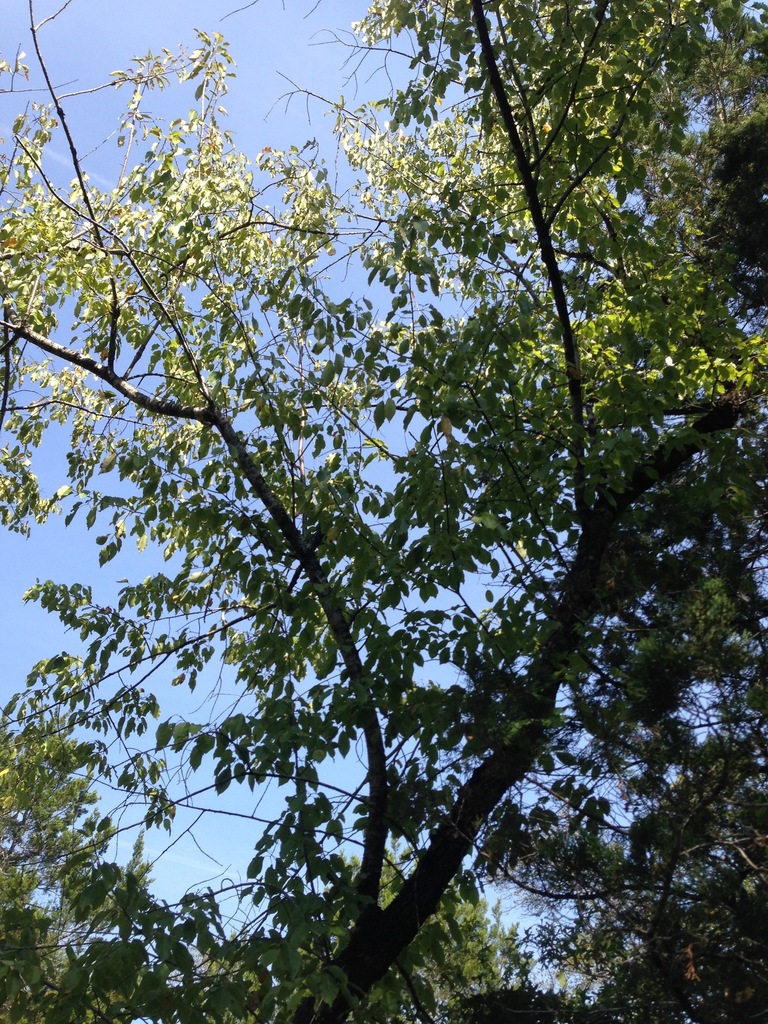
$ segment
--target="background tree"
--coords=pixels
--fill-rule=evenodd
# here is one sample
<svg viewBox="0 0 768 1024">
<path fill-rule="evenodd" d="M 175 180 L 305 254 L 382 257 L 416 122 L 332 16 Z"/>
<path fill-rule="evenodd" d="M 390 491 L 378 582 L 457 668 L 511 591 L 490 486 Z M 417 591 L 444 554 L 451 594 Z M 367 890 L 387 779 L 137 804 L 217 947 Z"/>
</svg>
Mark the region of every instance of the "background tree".
<svg viewBox="0 0 768 1024">
<path fill-rule="evenodd" d="M 658 496 L 649 502 L 642 531 L 628 535 L 615 549 L 613 584 L 596 627 L 603 632 L 588 666 L 573 683 L 572 728 L 564 731 L 550 771 L 542 776 L 536 812 L 507 819 L 519 832 L 507 842 L 518 859 L 504 867 L 542 920 L 536 947 L 555 972 L 565 972 L 583 992 L 582 1010 L 567 998 L 557 1010 L 563 1020 L 722 1022 L 761 1018 L 766 1001 L 765 945 L 761 923 L 766 911 L 765 727 L 765 561 L 763 457 L 757 448 L 749 495 L 724 491 L 710 475 L 691 509 L 689 491 L 666 496 L 663 519 Z M 507 845 L 500 830 L 493 839 L 502 859 Z M 599 780 L 585 785 L 584 778 L 599 769 Z M 650 574 L 638 588 L 637 572 Z M 505 1005 L 497 995 L 491 1005 Z"/>
<path fill-rule="evenodd" d="M 102 565 L 119 556 L 127 541 L 164 554 L 165 568 L 101 598 L 92 585 L 40 583 L 30 593 L 80 635 L 81 650 L 39 664 L 12 712 L 30 727 L 52 710 L 98 732 L 83 761 L 141 804 L 145 822 L 171 828 L 180 809 L 232 787 L 286 786 L 285 805 L 253 836 L 254 855 L 244 872 L 234 930 L 214 892 L 200 889 L 175 909 L 105 869 L 87 899 L 111 938 L 83 949 L 71 987 L 42 1008 L 51 1021 L 79 1020 L 85 1006 L 107 1019 L 201 1022 L 245 1011 L 257 976 L 263 1018 L 334 1024 L 355 1013 L 368 1020 L 408 1002 L 407 977 L 434 958 L 452 918 L 448 892 L 469 897 L 477 870 L 541 855 L 543 872 L 557 855 L 556 811 L 538 798 L 543 779 L 568 766 L 558 785 L 582 820 L 607 820 L 619 788 L 601 788 L 610 709 L 630 708 L 619 736 L 644 740 L 637 755 L 652 780 L 640 822 L 676 799 L 668 764 L 655 768 L 654 728 L 694 692 L 698 711 L 679 755 L 696 774 L 718 763 L 716 717 L 723 712 L 723 687 L 693 686 L 693 662 L 680 654 L 671 698 L 657 686 L 642 653 L 621 646 L 621 614 L 646 616 L 653 658 L 679 643 L 655 571 L 666 541 L 626 554 L 631 542 L 684 509 L 745 495 L 766 381 L 759 340 L 734 305 L 734 259 L 703 260 L 696 211 L 647 199 L 651 166 L 662 195 L 675 194 L 674 158 L 686 158 L 687 107 L 673 104 L 660 128 L 658 93 L 707 51 L 711 34 L 744 19 L 739 4 L 483 3 L 469 5 L 374 3 L 358 29 L 359 42 L 391 58 L 406 52 L 407 77 L 383 103 L 337 110 L 340 145 L 356 183 L 338 194 L 314 150 L 264 151 L 250 167 L 219 123 L 232 58 L 220 37 L 203 35 L 193 54 L 143 59 L 115 81 L 132 92 L 119 138 L 144 137 L 145 156 L 125 160 L 111 190 L 89 183 L 68 116 L 43 69 L 53 105 L 19 118 L 3 169 L 4 521 L 16 527 L 51 510 L 29 469 L 50 429 L 67 429 L 69 481 L 53 497 L 96 532 Z M 227 711 L 162 719 L 151 750 L 140 743 L 161 708 L 163 681 L 203 689 L 219 661 L 237 693 Z M 704 634 L 732 645 L 739 599 L 715 579 L 716 616 L 703 614 L 701 593 L 687 591 L 679 606 Z M 145 92 L 174 75 L 195 89 L 195 110 L 165 127 L 140 116 Z M 52 138 L 68 146 L 76 179 L 70 190 L 58 188 L 45 154 Z M 340 264 L 368 272 L 370 293 L 355 301 L 332 271 Z M 360 777 L 341 787 L 331 767 L 357 750 Z M 387 850 L 400 842 L 414 852 L 396 871 L 387 869 Z M 680 956 L 672 914 L 661 959 Z M 677 836 L 658 833 L 667 864 Z M 529 985 L 537 1013 L 550 1003 Z"/>
<path fill-rule="evenodd" d="M 107 856 L 115 831 L 100 824 L 92 782 L 87 776 L 73 773 L 80 762 L 76 742 L 67 736 L 60 723 L 53 722 L 44 730 L 30 730 L 21 740 L 4 727 L 0 733 L 0 906 L 2 965 L 0 969 L 0 990 L 5 1000 L 0 1011 L 3 1020 L 32 1022 L 45 1019 L 37 1004 L 41 993 L 55 993 L 67 986 L 75 972 L 67 974 L 81 949 L 100 935 L 97 924 L 87 912 L 87 887 L 92 879 L 91 866 Z M 139 837 L 127 868 L 139 879 L 147 879 L 148 866 L 142 857 L 142 843 Z"/>
<path fill-rule="evenodd" d="M 503 925 L 500 907 L 490 908 L 485 900 L 474 902 L 460 901 L 453 908 L 449 896 L 447 921 L 437 922 L 441 929 L 441 941 L 434 944 L 430 957 L 421 970 L 413 974 L 402 971 L 406 986 L 405 997 L 396 1013 L 384 1019 L 423 1024 L 452 1024 L 466 1019 L 467 1005 L 473 998 L 507 987 L 519 986 L 525 982 L 527 965 L 519 949 L 516 930 Z"/>
<path fill-rule="evenodd" d="M 657 101 L 659 116 L 657 131 L 663 141 L 666 125 L 671 132 L 679 131 L 680 116 L 669 116 L 675 107 L 687 126 L 680 155 L 663 144 L 657 160 L 663 170 L 657 174 L 652 161 L 644 191 L 646 201 L 653 210 L 663 207 L 683 213 L 679 243 L 688 256 L 698 251 L 698 258 L 709 263 L 726 260 L 731 264 L 732 306 L 741 318 L 757 329 L 763 327 L 767 302 L 766 279 L 768 264 L 765 248 L 765 147 L 766 90 L 768 86 L 768 41 L 763 23 L 753 12 L 738 19 L 714 7 L 707 25 L 707 45 L 676 73 L 667 76 Z"/>
</svg>

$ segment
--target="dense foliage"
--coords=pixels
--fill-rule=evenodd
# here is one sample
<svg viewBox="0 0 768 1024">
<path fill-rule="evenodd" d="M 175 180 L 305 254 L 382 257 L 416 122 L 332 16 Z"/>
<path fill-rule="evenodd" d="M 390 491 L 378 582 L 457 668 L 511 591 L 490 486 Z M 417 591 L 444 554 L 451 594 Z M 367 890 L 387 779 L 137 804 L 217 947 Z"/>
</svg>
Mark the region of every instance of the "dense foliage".
<svg viewBox="0 0 768 1024">
<path fill-rule="evenodd" d="M 0 905 L 2 909 L 3 959 L 0 967 L 5 1003 L 0 1005 L 0 1019 L 35 1023 L 45 1019 L 44 1003 L 58 996 L 77 974 L 76 955 L 87 945 L 103 939 L 98 914 L 91 914 L 89 890 L 92 863 L 108 855 L 115 831 L 95 812 L 96 797 L 89 777 L 72 773 L 82 761 L 76 743 L 64 734 L 59 722 L 47 721 L 43 730 L 29 728 L 20 740 L 4 728 L 0 730 Z M 148 878 L 148 868 L 142 857 L 142 844 L 139 836 L 127 868 L 140 883 Z M 29 999 L 29 991 L 14 968 L 24 962 L 24 975 L 44 998 Z"/>
<path fill-rule="evenodd" d="M 767 1002 L 760 920 L 765 899 L 764 464 L 764 184 L 765 36 L 758 16 L 729 1 L 373 2 L 356 30 L 362 52 L 394 69 L 391 95 L 353 110 L 337 106 L 337 134 L 350 186 L 338 189 L 313 147 L 244 158 L 220 123 L 232 59 L 221 37 L 202 35 L 196 52 L 143 58 L 115 79 L 129 97 L 117 142 L 128 151 L 111 189 L 95 186 L 77 152 L 76 129 L 46 76 L 50 103 L 18 115 L 3 161 L 0 284 L 2 295 L 2 521 L 21 531 L 60 508 L 70 526 L 93 530 L 103 566 L 137 546 L 149 565 L 113 594 L 102 580 L 40 583 L 29 593 L 76 634 L 72 649 L 40 663 L 9 710 L 22 734 L 53 713 L 89 735 L 80 764 L 120 789 L 148 824 L 172 831 L 179 810 L 240 787 L 255 848 L 235 883 L 236 913 L 208 886 L 168 907 L 131 874 L 97 862 L 84 890 L 106 938 L 76 949 L 65 989 L 51 999 L 32 949 L 6 957 L 3 997 L 39 1001 L 50 1024 L 68 1024 L 92 1012 L 105 1021 L 293 1020 L 297 1024 L 417 1017 L 650 1021 L 732 1021 Z M 477 878 L 506 875 L 544 915 L 530 961 L 515 947 L 494 996 L 455 975 L 450 999 L 435 966 L 461 934 Z M 195 109 L 165 126 L 143 113 L 146 93 L 175 79 L 194 90 Z M 48 496 L 34 475 L 38 458 L 66 431 L 68 482 Z M 50 167 L 49 147 L 66 145 L 75 179 L 65 190 Z M 181 687 L 202 693 L 194 719 L 173 711 Z M 265 789 L 276 794 L 269 821 L 258 810 Z M 546 989 L 548 968 L 563 972 L 561 992 Z M 235 697 L 219 701 L 222 678 Z"/>
</svg>

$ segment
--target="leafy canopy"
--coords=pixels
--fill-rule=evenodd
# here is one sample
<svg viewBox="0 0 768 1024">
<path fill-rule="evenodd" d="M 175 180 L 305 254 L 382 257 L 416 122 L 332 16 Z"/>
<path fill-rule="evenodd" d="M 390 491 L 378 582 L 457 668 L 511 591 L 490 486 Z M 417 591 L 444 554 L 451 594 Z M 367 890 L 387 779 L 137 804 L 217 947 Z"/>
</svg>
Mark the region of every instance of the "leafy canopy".
<svg viewBox="0 0 768 1024">
<path fill-rule="evenodd" d="M 356 30 L 370 60 L 402 61 L 390 95 L 354 110 L 336 106 L 339 151 L 350 186 L 340 189 L 314 147 L 262 152 L 249 163 L 223 126 L 221 107 L 234 64 L 221 36 L 201 34 L 196 51 L 141 59 L 114 80 L 128 98 L 116 142 L 127 153 L 110 189 L 94 184 L 77 152 L 77 126 L 50 85 L 50 102 L 18 116 L 2 167 L 2 521 L 22 531 L 60 508 L 68 524 L 93 531 L 100 564 L 132 564 L 127 547 L 145 552 L 146 568 L 106 595 L 104 579 L 37 583 L 28 594 L 73 630 L 73 649 L 41 662 L 10 709 L 23 730 L 54 712 L 93 735 L 82 762 L 122 791 L 148 824 L 173 831 L 177 813 L 241 788 L 254 854 L 238 878 L 166 906 L 132 878 L 105 868 L 91 897 L 112 918 L 112 940 L 79 951 L 71 987 L 46 1010 L 51 1023 L 80 1020 L 84 1008 L 111 1020 L 210 1021 L 257 1006 L 262 1019 L 331 1024 L 350 1015 L 388 1020 L 414 997 L 407 980 L 441 952 L 457 919 L 451 894 L 471 895 L 475 877 L 526 851 L 510 815 L 538 821 L 530 787 L 573 757 L 562 737 L 597 727 L 602 698 L 586 685 L 605 651 L 600 633 L 625 537 L 645 529 L 648 501 L 672 512 L 676 495 L 745 496 L 765 379 L 760 343 L 736 303 L 740 254 L 728 246 L 704 259 L 700 210 L 674 177 L 695 127 L 688 107 L 660 102 L 706 55 L 719 33 L 748 17 L 738 4 L 692 2 L 373 3 Z M 193 110 L 165 126 L 143 111 L 147 93 L 175 81 L 194 92 Z M 584 750 L 572 801 L 599 817 L 613 798 L 597 793 L 602 754 Z M 68 481 L 49 495 L 34 474 L 47 443 L 64 432 Z M 627 653 L 629 709 L 643 725 L 654 682 Z M 10 974 L 33 1000 L 46 986 L 19 954 Z M 655 601 L 652 571 L 626 575 L 631 601 Z M 73 183 L 61 186 L 49 154 L 63 144 L 72 156 Z M 177 686 L 201 693 L 194 716 L 173 712 Z M 273 791 L 275 811 L 262 822 L 261 791 Z M 385 871 L 393 846 L 410 852 Z M 234 697 L 217 701 L 220 678 Z"/>
</svg>

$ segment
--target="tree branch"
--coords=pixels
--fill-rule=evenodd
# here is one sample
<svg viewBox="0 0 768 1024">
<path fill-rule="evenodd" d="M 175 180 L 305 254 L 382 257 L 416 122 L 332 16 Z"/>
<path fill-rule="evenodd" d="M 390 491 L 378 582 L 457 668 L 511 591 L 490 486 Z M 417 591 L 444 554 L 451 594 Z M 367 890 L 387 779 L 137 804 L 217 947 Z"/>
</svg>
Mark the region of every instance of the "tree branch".
<svg viewBox="0 0 768 1024">
<path fill-rule="evenodd" d="M 615 506 L 617 517 L 660 480 L 669 477 L 693 457 L 704 450 L 708 436 L 730 429 L 735 426 L 749 399 L 742 392 L 729 391 L 708 412 L 690 426 L 695 436 L 683 443 L 675 443 L 674 438 L 660 445 L 650 457 L 636 467 L 623 490 L 617 488 L 609 491 L 598 501 L 597 507 Z"/>
<path fill-rule="evenodd" d="M 377 900 L 386 851 L 388 788 L 386 773 L 386 755 L 380 723 L 366 684 L 366 674 L 345 613 L 335 594 L 311 540 L 304 537 L 289 513 L 276 496 L 258 469 L 243 440 L 229 420 L 216 409 L 210 412 L 212 424 L 229 446 L 247 480 L 288 543 L 307 578 L 313 586 L 347 671 L 348 683 L 357 690 L 360 702 L 368 765 L 368 816 L 363 847 L 363 854 L 357 885 L 360 896 L 367 900 Z"/>
<path fill-rule="evenodd" d="M 165 417 L 198 421 L 212 426 L 213 422 L 210 408 L 190 405 L 146 394 L 132 385 L 106 363 L 56 342 L 25 324 L 18 321 L 6 310 L 2 326 L 10 328 L 18 337 L 27 341 L 43 351 L 68 363 L 86 370 L 108 385 L 139 408 L 153 414 Z"/>
<path fill-rule="evenodd" d="M 561 330 L 566 369 L 567 384 L 573 421 L 577 427 L 584 428 L 584 413 L 579 352 L 572 326 L 562 277 L 554 250 L 549 226 L 542 207 L 535 178 L 507 96 L 490 37 L 482 0 L 472 0 L 473 14 L 490 83 L 510 144 L 523 187 L 539 245 L 540 254 L 548 276 Z M 577 465 L 574 482 L 576 510 L 583 513 L 583 444 L 578 440 L 576 447 Z"/>
</svg>

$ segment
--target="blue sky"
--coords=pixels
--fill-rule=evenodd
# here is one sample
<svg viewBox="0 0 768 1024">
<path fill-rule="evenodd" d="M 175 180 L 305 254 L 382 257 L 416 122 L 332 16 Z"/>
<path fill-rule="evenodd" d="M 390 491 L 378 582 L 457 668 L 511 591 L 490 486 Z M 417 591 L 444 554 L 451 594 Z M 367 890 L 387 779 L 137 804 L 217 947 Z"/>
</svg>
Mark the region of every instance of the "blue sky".
<svg viewBox="0 0 768 1024">
<path fill-rule="evenodd" d="M 40 39 L 51 76 L 60 93 L 87 91 L 109 80 L 109 72 L 128 66 L 132 57 L 153 50 L 195 47 L 195 28 L 221 33 L 230 40 L 238 74 L 226 103 L 238 147 L 251 156 L 267 146 L 276 150 L 317 137 L 333 160 L 332 118 L 324 116 L 321 102 L 286 98 L 292 83 L 332 99 L 343 93 L 354 106 L 355 85 L 345 64 L 351 52 L 333 37 L 348 38 L 349 24 L 364 13 L 364 3 L 344 1 L 263 0 L 234 14 L 238 0 L 134 0 L 130 7 L 105 0 L 74 0 L 40 30 Z M 0 530 L 0 562 L 3 582 L 0 591 L 0 706 L 21 687 L 32 663 L 68 647 L 76 650 L 77 640 L 64 634 L 55 617 L 22 602 L 22 593 L 39 578 L 63 582 L 92 581 L 107 592 L 116 587 L 118 577 L 152 573 L 152 554 L 115 561 L 100 571 L 93 538 L 76 525 L 65 531 L 62 520 L 52 519 L 26 539 Z M 167 852 L 154 871 L 160 892 L 172 899 L 195 881 L 246 869 L 253 840 L 236 840 L 225 819 L 219 818 L 198 830 L 201 845 L 213 860 L 185 838 Z M 97 185 L 102 155 L 98 145 L 114 130 L 117 113 L 129 97 L 110 89 L 70 97 L 64 104 L 80 153 Z M 29 84 L 17 79 L 15 95 L 0 95 L 0 136 L 7 136 L 13 117 L 29 103 L 44 100 L 28 28 L 28 0 L 4 0 L 0 53 L 10 64 L 21 49 L 32 69 Z M 47 443 L 45 461 L 37 468 L 50 493 L 64 481 L 65 436 L 51 447 Z M 151 99 L 152 108 L 169 117 L 186 115 L 171 91 Z M 173 691 L 173 710 L 193 716 L 201 697 L 179 691 Z M 384 78 L 373 84 L 362 81 L 360 98 L 387 91 Z M 38 24 L 61 7 L 64 0 L 35 7 Z M 234 792 L 218 804 L 237 813 L 244 796 Z M 162 834 L 147 836 L 148 850 L 154 855 L 167 843 Z M 72 177 L 62 151 L 62 176 Z M 121 858 L 128 857 L 128 843 L 120 851 Z"/>
</svg>

